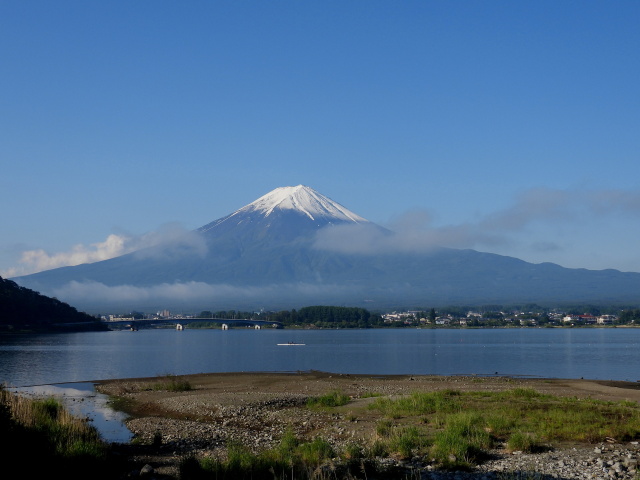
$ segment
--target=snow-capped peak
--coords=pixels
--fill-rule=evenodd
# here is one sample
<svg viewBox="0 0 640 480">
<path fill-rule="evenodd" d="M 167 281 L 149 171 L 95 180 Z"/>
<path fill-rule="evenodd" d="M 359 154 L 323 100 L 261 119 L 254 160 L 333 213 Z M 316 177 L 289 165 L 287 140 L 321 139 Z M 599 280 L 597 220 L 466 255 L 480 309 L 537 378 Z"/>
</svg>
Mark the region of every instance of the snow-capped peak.
<svg viewBox="0 0 640 480">
<path fill-rule="evenodd" d="M 358 223 L 364 222 L 368 223 L 368 221 L 311 188 L 303 185 L 291 187 L 280 187 L 275 189 L 239 210 L 238 213 L 243 212 L 249 212 L 253 211 L 262 213 L 265 217 L 269 216 L 274 210 L 294 210 L 304 214 L 312 220 L 329 217 L 345 221 L 350 221 Z"/>
</svg>

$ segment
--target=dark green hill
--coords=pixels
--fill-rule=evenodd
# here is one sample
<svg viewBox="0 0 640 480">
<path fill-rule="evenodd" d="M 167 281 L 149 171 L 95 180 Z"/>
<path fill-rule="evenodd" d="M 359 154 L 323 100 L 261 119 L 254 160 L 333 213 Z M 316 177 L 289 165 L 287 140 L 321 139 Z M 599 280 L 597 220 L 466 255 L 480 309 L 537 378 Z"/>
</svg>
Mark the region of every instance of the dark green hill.
<svg viewBox="0 0 640 480">
<path fill-rule="evenodd" d="M 73 307 L 54 298 L 47 297 L 37 292 L 18 285 L 14 282 L 0 277 L 0 331 L 70 331 L 99 330 L 107 329 L 98 319 L 83 312 L 79 312 Z"/>
</svg>

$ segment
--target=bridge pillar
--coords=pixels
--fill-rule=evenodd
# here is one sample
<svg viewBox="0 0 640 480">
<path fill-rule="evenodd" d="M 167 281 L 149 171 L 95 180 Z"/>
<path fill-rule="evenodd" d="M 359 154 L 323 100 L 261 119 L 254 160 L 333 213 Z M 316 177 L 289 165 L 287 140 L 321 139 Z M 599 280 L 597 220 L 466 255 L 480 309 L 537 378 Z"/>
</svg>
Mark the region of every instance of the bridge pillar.
<svg viewBox="0 0 640 480">
<path fill-rule="evenodd" d="M 227 324 L 222 324 L 222 329 L 224 330 L 228 330 L 228 328 L 229 328 Z"/>
</svg>

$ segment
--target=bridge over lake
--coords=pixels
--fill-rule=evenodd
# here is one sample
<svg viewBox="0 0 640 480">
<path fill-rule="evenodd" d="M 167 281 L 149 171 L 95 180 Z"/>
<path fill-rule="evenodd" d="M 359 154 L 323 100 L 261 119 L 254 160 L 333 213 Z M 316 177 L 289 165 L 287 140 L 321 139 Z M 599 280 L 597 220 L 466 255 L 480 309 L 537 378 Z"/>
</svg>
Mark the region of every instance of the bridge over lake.
<svg viewBox="0 0 640 480">
<path fill-rule="evenodd" d="M 172 325 L 174 329 L 179 325 L 185 327 L 192 323 L 206 323 L 219 324 L 221 329 L 225 324 L 228 328 L 237 327 L 258 327 L 283 328 L 282 322 L 247 319 L 234 319 L 212 318 L 166 318 L 164 319 L 132 319 L 109 321 L 104 322 L 107 326 L 118 329 L 165 328 Z"/>
</svg>

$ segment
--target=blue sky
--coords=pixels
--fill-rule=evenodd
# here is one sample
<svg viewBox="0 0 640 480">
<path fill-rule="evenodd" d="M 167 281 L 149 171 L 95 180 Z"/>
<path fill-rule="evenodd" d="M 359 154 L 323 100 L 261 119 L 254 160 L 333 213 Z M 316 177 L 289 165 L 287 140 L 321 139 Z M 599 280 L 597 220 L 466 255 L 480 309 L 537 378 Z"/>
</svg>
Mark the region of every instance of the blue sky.
<svg viewBox="0 0 640 480">
<path fill-rule="evenodd" d="M 415 240 L 510 255 L 535 263 L 550 261 L 568 267 L 640 271 L 640 62 L 640 3 L 636 1 L 448 1 L 108 1 L 8 1 L 0 2 L 0 190 L 4 199 L 0 227 L 0 274 L 5 277 L 115 255 L 222 217 L 279 186 L 306 184 L 371 221 L 395 228 Z"/>
</svg>

